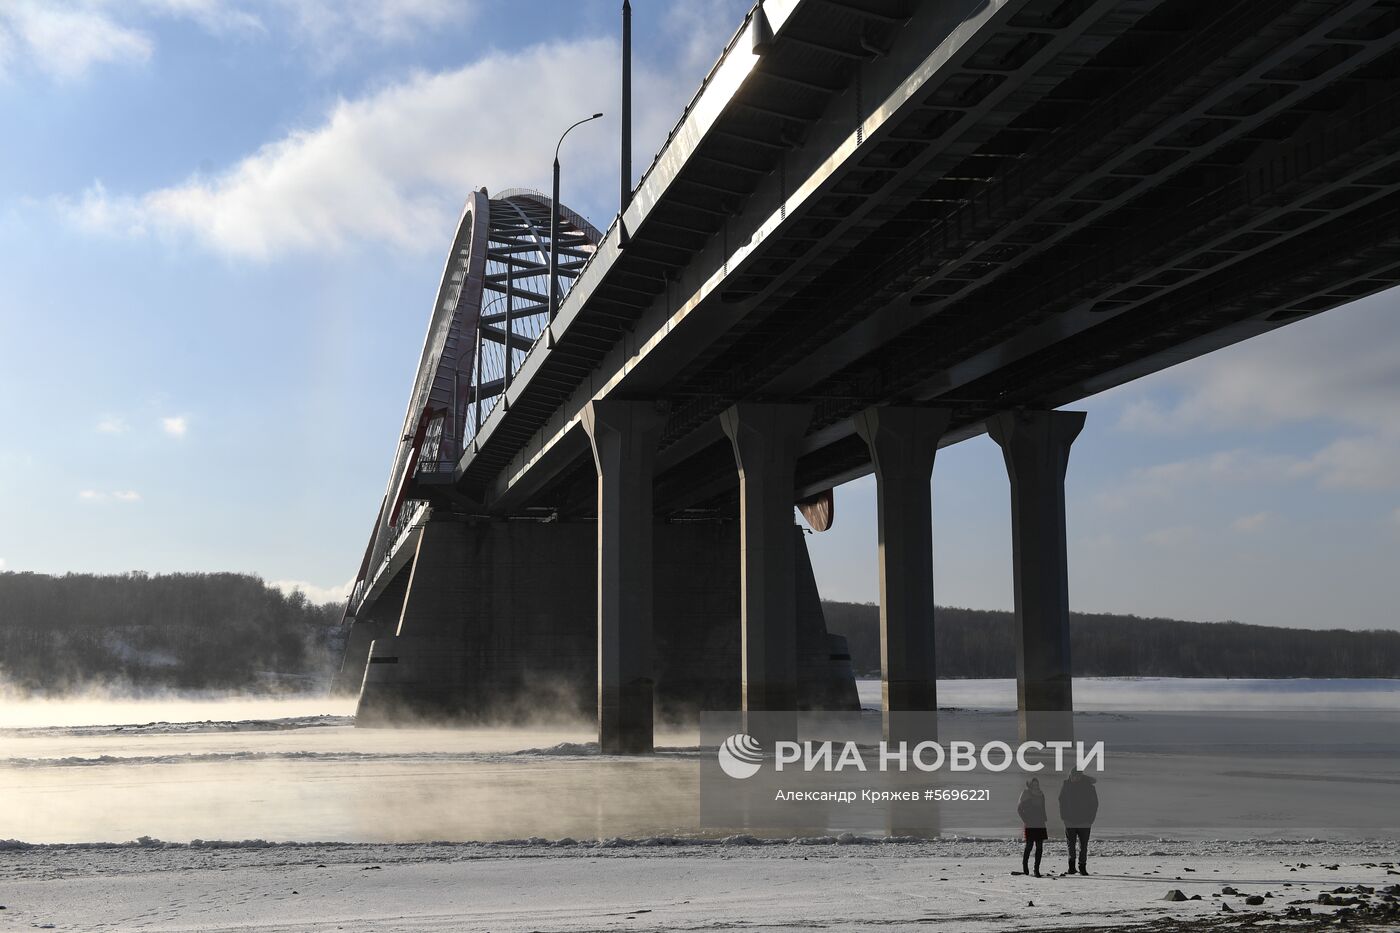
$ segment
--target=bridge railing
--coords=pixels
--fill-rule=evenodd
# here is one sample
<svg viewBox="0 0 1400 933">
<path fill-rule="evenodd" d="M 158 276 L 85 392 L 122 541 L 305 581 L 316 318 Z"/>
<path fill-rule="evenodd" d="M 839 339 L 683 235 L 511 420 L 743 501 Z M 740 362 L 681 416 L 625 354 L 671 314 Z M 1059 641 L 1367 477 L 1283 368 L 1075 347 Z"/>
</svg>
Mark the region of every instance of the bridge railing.
<svg viewBox="0 0 1400 933">
<path fill-rule="evenodd" d="M 451 474 L 455 472 L 457 464 L 455 459 L 448 458 L 444 459 L 420 459 L 417 464 L 415 472 L 418 475 L 432 475 Z"/>
</svg>

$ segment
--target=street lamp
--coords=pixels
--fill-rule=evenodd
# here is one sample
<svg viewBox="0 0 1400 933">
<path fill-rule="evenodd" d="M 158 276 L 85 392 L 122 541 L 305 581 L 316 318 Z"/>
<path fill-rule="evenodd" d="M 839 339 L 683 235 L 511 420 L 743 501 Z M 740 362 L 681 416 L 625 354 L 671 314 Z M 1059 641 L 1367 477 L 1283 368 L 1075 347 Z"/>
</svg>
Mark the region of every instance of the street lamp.
<svg viewBox="0 0 1400 933">
<path fill-rule="evenodd" d="M 553 164 L 553 178 L 550 233 L 550 247 L 548 267 L 548 300 L 549 320 L 553 322 L 558 310 L 558 292 L 557 281 L 559 208 L 560 168 L 558 155 L 564 139 L 574 128 L 602 117 L 604 113 L 596 113 L 591 116 L 577 122 L 566 129 L 560 137 L 556 147 Z"/>
</svg>

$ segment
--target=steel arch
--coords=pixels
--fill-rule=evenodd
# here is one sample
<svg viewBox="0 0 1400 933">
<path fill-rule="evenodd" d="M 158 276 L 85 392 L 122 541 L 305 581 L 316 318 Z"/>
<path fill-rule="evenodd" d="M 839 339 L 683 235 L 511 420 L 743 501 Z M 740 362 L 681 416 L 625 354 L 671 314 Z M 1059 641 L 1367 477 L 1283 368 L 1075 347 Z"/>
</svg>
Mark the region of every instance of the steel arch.
<svg viewBox="0 0 1400 933">
<path fill-rule="evenodd" d="M 491 198 L 484 188 L 468 196 L 445 264 L 388 483 L 347 611 L 352 616 L 409 534 L 428 514 L 428 505 L 415 493 L 415 479 L 426 474 L 451 473 L 478 430 L 503 398 L 511 380 L 548 326 L 548 267 L 551 202 L 546 195 L 530 189 L 508 189 Z M 584 217 L 560 204 L 557 276 L 560 296 L 566 293 L 595 251 L 602 235 Z"/>
</svg>

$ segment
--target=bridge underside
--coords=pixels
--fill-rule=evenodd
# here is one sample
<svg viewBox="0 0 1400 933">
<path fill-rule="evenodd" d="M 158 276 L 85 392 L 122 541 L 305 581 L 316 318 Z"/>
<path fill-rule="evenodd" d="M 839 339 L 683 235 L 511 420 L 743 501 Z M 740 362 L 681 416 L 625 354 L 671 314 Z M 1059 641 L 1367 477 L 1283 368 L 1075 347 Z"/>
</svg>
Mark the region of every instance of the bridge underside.
<svg viewBox="0 0 1400 933">
<path fill-rule="evenodd" d="M 594 475 L 581 429 L 559 430 L 559 414 L 582 409 L 575 371 L 621 372 L 611 396 L 666 399 L 673 406 L 657 454 L 656 510 L 665 516 L 736 502 L 738 483 L 718 415 L 742 399 L 811 403 L 814 413 L 796 467 L 803 496 L 871 472 L 873 461 L 850 420 L 858 411 L 894 401 L 943 407 L 952 412 L 944 444 L 984 432 L 990 415 L 1018 408 L 1051 409 L 1400 283 L 1400 9 L 1388 2 L 1215 2 L 1211 0 L 1046 1 L 966 4 L 800 3 L 731 103 L 580 305 L 578 341 L 562 335 L 541 374 L 476 454 L 463 458 L 459 484 L 497 514 L 592 512 Z M 863 107 L 873 113 L 887 91 L 890 111 L 834 169 L 826 165 Z M 635 329 L 639 345 L 664 326 L 671 332 L 645 352 L 616 353 L 614 342 Z M 932 60 L 939 65 L 913 92 L 898 96 L 898 83 Z M 729 270 L 717 288 L 699 288 L 706 271 Z"/>
<path fill-rule="evenodd" d="M 1400 7 L 1392 0 L 965 0 L 769 0 L 752 12 L 636 191 L 619 224 L 603 235 L 551 324 L 449 471 L 413 477 L 409 497 L 484 524 L 594 528 L 592 590 L 572 588 L 580 612 L 560 639 L 595 637 L 596 706 L 605 749 L 650 748 L 651 708 L 669 689 L 653 671 L 672 598 L 663 565 L 670 528 L 738 519 L 733 541 L 691 572 L 728 583 L 743 710 L 781 710 L 800 704 L 798 549 L 793 546 L 792 504 L 873 471 L 879 489 L 883 675 L 887 736 L 899 734 L 898 713 L 935 709 L 930 477 L 937 448 L 988 431 L 1004 452 L 1012 503 L 1020 710 L 1059 713 L 1072 709 L 1063 485 L 1070 447 L 1084 419 L 1057 407 L 1400 283 Z M 397 627 L 405 638 L 413 607 L 411 581 Z M 365 688 L 386 668 L 371 662 Z M 389 576 L 370 589 L 390 593 Z"/>
</svg>

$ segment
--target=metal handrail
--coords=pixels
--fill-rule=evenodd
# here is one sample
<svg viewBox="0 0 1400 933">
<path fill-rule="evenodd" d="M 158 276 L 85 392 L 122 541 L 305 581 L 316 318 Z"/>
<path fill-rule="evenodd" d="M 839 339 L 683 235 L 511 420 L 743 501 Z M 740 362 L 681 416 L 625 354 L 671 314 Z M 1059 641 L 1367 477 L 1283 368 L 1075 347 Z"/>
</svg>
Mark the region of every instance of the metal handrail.
<svg viewBox="0 0 1400 933">
<path fill-rule="evenodd" d="M 457 461 L 449 459 L 419 460 L 415 472 L 417 474 L 449 474 L 455 471 Z"/>
</svg>

